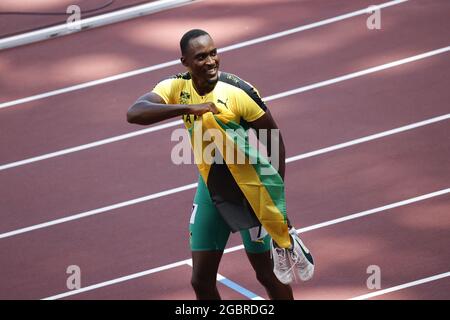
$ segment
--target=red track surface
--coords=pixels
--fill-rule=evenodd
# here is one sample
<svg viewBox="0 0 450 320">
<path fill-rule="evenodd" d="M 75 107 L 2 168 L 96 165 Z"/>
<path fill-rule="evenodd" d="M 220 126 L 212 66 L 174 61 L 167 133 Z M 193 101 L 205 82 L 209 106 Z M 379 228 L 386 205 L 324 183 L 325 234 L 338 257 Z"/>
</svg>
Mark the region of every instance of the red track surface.
<svg viewBox="0 0 450 320">
<path fill-rule="evenodd" d="M 178 39 L 185 29 L 196 26 L 210 30 L 220 47 L 325 19 L 367 7 L 368 1 L 268 1 L 255 7 L 252 1 L 204 1 L 141 18 L 61 38 L 5 51 L 0 58 L 0 103 L 176 59 Z M 190 258 L 187 227 L 194 190 L 185 191 L 88 217 L 0 239 L 0 299 L 38 299 L 66 292 L 67 265 L 81 266 L 83 287 Z M 195 166 L 175 166 L 170 159 L 170 128 L 59 157 L 0 171 L 0 233 L 7 232 L 196 182 Z M 419 128 L 287 164 L 287 187 L 288 213 L 296 227 L 301 228 L 448 188 L 450 178 L 449 119 Z M 418 0 L 382 9 L 382 30 L 367 30 L 364 15 L 222 54 L 222 69 L 236 74 L 256 85 L 263 97 L 448 46 L 448 0 Z M 307 232 L 302 236 L 315 256 L 318 267 L 313 281 L 294 285 L 295 297 L 299 299 L 346 299 L 372 292 L 366 286 L 368 265 L 377 265 L 381 268 L 383 289 L 450 271 L 450 196 L 445 195 Z M 273 101 L 268 104 L 283 133 L 289 157 L 312 151 L 449 113 L 450 54 L 444 53 L 418 61 Z M 125 112 L 130 104 L 162 77 L 182 70 L 180 65 L 0 110 L 0 165 L 142 129 L 125 123 Z M 189 283 L 190 267 L 186 265 L 75 295 L 71 299 L 194 299 Z M 219 273 L 262 297 L 267 296 L 254 277 L 244 251 L 225 254 Z M 449 277 L 377 297 L 383 299 L 450 299 Z M 223 298 L 242 299 L 242 295 L 219 284 Z M 232 235 L 228 247 L 240 245 L 240 236 Z"/>
</svg>

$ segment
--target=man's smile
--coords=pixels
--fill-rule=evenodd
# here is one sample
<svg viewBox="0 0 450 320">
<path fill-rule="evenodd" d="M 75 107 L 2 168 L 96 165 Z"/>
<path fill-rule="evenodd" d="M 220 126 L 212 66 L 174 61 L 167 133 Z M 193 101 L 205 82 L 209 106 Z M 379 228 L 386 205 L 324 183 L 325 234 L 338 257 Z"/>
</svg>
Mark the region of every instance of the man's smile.
<svg viewBox="0 0 450 320">
<path fill-rule="evenodd" d="M 218 66 L 216 66 L 212 68 L 207 70 L 206 72 L 208 75 L 215 76 L 217 74 L 218 70 Z"/>
</svg>

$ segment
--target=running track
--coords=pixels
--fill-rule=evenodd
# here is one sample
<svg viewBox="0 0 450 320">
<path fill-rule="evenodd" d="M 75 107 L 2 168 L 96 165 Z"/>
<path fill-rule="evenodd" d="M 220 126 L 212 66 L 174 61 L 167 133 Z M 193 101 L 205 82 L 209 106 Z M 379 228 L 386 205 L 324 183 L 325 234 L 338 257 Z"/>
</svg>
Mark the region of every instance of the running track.
<svg viewBox="0 0 450 320">
<path fill-rule="evenodd" d="M 222 70 L 235 73 L 257 86 L 282 130 L 287 148 L 287 188 L 288 214 L 315 256 L 318 266 L 314 280 L 294 285 L 295 299 L 348 299 L 375 292 L 373 299 L 449 299 L 450 285 L 450 227 L 449 104 L 450 63 L 448 50 L 391 67 L 385 64 L 448 47 L 450 22 L 447 15 L 450 5 L 446 0 L 411 0 L 382 9 L 382 30 L 367 30 L 365 14 L 222 53 Z M 75 299 L 192 299 L 187 228 L 196 177 L 195 166 L 175 166 L 170 159 L 172 127 L 41 160 L 37 157 L 144 129 L 125 123 L 125 112 L 130 104 L 162 77 L 183 70 L 179 64 L 138 75 L 0 108 L 0 252 L 1 258 L 0 299 L 40 299 L 49 297 Z M 182 33 L 191 26 L 210 30 L 220 48 L 353 12 L 384 1 L 264 1 L 255 8 L 251 1 L 219 1 L 200 2 L 133 20 L 2 52 L 0 59 L 0 107 L 12 101 L 177 59 L 177 42 Z M 240 236 L 232 235 L 219 271 L 221 275 L 251 292 L 250 296 L 219 282 L 219 289 L 225 299 L 268 298 L 256 280 L 240 244 Z M 68 293 L 66 268 L 70 265 L 80 265 L 82 290 Z M 366 269 L 375 264 L 381 269 L 381 291 L 368 289 Z M 354 73 L 377 66 L 386 67 L 357 77 Z M 305 92 L 278 97 L 273 95 L 297 88 Z M 308 86 L 331 79 L 336 81 L 308 90 Z M 364 215 L 343 221 L 339 219 L 356 213 Z M 382 290 L 407 285 L 391 292 Z M 152 200 L 138 199 L 152 194 Z M 183 192 L 172 189 L 187 186 Z M 19 162 L 26 159 L 35 159 L 25 164 Z M 70 216 L 72 221 L 57 221 Z M 348 79 L 338 77 L 354 74 Z"/>
</svg>

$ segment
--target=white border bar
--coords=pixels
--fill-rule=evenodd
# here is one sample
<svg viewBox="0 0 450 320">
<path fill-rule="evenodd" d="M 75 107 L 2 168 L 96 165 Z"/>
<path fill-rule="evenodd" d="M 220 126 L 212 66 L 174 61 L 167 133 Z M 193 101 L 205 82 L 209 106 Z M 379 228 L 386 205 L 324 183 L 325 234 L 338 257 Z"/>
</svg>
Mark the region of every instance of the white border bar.
<svg viewBox="0 0 450 320">
<path fill-rule="evenodd" d="M 0 39 L 0 50 L 11 48 L 61 36 L 70 34 L 89 29 L 127 20 L 146 15 L 191 2 L 194 0 L 161 0 L 155 2 L 139 5 L 129 8 L 108 13 L 101 15 L 80 20 L 80 29 L 71 29 L 68 24 L 63 24 L 17 35 L 2 39 Z"/>
</svg>

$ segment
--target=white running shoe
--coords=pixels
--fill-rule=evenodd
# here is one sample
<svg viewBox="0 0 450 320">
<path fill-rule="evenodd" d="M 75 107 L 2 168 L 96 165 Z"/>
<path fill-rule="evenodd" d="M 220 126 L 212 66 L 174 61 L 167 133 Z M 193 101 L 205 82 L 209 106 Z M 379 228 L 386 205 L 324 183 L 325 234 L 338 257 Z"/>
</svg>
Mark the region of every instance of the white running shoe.
<svg viewBox="0 0 450 320">
<path fill-rule="evenodd" d="M 314 272 L 314 261 L 312 256 L 310 252 L 300 239 L 297 233 L 295 228 L 292 227 L 289 231 L 293 241 L 293 247 L 291 250 L 287 250 L 289 253 L 291 263 L 295 268 L 296 272 L 301 280 L 304 281 L 310 280 L 313 276 Z"/>
<path fill-rule="evenodd" d="M 286 284 L 290 284 L 294 280 L 293 267 L 290 261 L 288 249 L 281 248 L 276 245 L 271 238 L 270 247 L 271 257 L 273 260 L 274 265 L 273 267 L 273 271 L 275 275 L 281 283 Z"/>
</svg>

